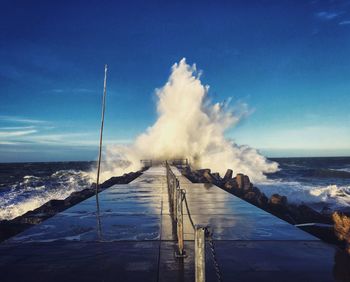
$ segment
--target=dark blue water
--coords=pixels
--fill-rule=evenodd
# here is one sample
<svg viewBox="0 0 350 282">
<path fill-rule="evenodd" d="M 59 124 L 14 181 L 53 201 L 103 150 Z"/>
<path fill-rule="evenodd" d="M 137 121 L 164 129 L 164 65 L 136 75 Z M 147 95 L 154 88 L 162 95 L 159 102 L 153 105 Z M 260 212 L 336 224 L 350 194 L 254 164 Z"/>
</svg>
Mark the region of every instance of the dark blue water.
<svg viewBox="0 0 350 282">
<path fill-rule="evenodd" d="M 278 158 L 270 159 L 279 163 L 280 171 L 272 174 L 268 175 L 268 182 L 260 183 L 256 185 L 268 195 L 275 193 L 286 195 L 290 202 L 299 203 L 305 203 L 319 210 L 325 208 L 329 208 L 333 210 L 346 207 L 350 207 L 350 157 L 327 157 L 323 158 Z"/>
<path fill-rule="evenodd" d="M 95 162 L 53 162 L 49 163 L 20 163 L 0 164 L 0 219 L 10 219 L 23 214 L 40 206 L 51 199 L 63 199 L 67 197 L 73 192 L 82 190 L 90 186 L 92 182 L 91 177 L 92 171 L 95 167 Z"/>
</svg>

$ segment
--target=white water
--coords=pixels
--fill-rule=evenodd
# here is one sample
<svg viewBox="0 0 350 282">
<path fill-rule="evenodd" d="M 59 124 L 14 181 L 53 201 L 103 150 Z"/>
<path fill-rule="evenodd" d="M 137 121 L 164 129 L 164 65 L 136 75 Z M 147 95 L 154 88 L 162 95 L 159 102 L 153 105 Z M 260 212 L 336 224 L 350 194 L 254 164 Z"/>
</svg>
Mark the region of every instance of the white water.
<svg viewBox="0 0 350 282">
<path fill-rule="evenodd" d="M 289 202 L 298 204 L 303 203 L 310 205 L 316 208 L 316 206 L 320 208 L 326 206 L 333 210 L 343 207 L 350 207 L 350 185 L 319 185 L 296 182 L 278 181 L 274 181 L 270 180 L 257 184 L 257 185 L 261 191 L 265 193 L 267 196 L 271 196 L 272 194 L 277 193 L 281 195 L 287 196 Z"/>
<path fill-rule="evenodd" d="M 108 146 L 105 152 L 105 157 L 107 161 L 102 170 L 102 179 L 107 179 L 112 176 L 121 174 L 127 171 L 140 169 L 140 159 L 162 160 L 180 158 L 188 158 L 193 168 L 209 168 L 223 175 L 229 167 L 236 173 L 245 173 L 254 181 L 266 180 L 264 173 L 271 173 L 279 169 L 277 163 L 270 162 L 256 150 L 245 145 L 241 146 L 224 137 L 225 132 L 236 125 L 242 117 L 247 116 L 247 105 L 241 105 L 234 107 L 230 107 L 229 103 L 212 103 L 208 98 L 209 86 L 203 85 L 195 65 L 189 66 L 183 58 L 179 63 L 173 65 L 170 77 L 164 86 L 156 90 L 158 100 L 157 104 L 158 120 L 143 133 L 137 137 L 133 144 L 129 146 Z M 123 159 L 129 162 L 121 166 L 115 163 L 115 159 Z"/>
<path fill-rule="evenodd" d="M 0 196 L 0 221 L 5 219 L 9 220 L 21 215 L 28 211 L 33 210 L 53 199 L 57 199 L 58 200 L 67 198 L 72 192 L 79 191 L 89 187 L 92 184 L 88 173 L 87 172 L 72 170 L 61 170 L 54 173 L 50 176 L 43 177 L 27 176 L 23 177 L 23 181 L 11 186 L 9 191 L 2 192 Z"/>
</svg>

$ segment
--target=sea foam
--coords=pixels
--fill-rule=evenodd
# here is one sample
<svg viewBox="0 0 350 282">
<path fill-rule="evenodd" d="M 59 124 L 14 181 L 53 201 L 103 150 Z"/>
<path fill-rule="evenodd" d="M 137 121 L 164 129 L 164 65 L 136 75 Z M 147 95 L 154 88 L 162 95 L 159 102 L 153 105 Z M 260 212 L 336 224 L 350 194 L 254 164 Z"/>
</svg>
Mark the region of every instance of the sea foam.
<svg viewBox="0 0 350 282">
<path fill-rule="evenodd" d="M 23 177 L 23 180 L 13 185 L 0 193 L 0 220 L 9 220 L 21 215 L 28 211 L 33 210 L 53 199 L 57 199 L 58 200 L 67 198 L 72 192 L 79 191 L 91 186 L 92 181 L 88 172 L 76 170 L 58 170 L 50 176 L 41 177 L 29 175 Z"/>
<path fill-rule="evenodd" d="M 289 202 L 299 204 L 304 203 L 319 209 L 323 207 L 327 207 L 332 210 L 336 210 L 336 209 L 350 206 L 350 185 L 329 185 L 311 184 L 301 183 L 297 181 L 287 181 L 269 180 L 257 184 L 260 190 L 268 196 L 270 196 L 275 193 L 282 195 L 287 196 Z"/>
</svg>

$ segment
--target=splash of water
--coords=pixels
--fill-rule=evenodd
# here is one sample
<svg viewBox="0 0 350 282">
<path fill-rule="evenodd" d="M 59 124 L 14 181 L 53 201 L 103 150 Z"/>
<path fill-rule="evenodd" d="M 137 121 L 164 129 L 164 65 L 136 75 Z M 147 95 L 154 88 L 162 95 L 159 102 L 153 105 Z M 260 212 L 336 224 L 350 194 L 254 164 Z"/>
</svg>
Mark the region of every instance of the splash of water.
<svg viewBox="0 0 350 282">
<path fill-rule="evenodd" d="M 53 199 L 61 200 L 66 198 L 73 192 L 79 191 L 89 187 L 92 183 L 88 172 L 77 170 L 59 170 L 51 175 L 39 177 L 31 175 L 24 176 L 23 180 L 9 186 L 9 189 L 4 191 L 0 191 L 0 220 L 10 220 L 25 213 L 30 210 L 34 210 L 49 201 Z"/>
<path fill-rule="evenodd" d="M 338 185 L 316 184 L 311 184 L 303 183 L 296 181 L 268 180 L 259 184 L 259 189 L 263 192 L 269 197 L 273 194 L 276 193 L 287 196 L 289 202 L 298 204 L 305 203 L 311 206 L 315 209 L 320 211 L 322 207 L 327 206 L 334 210 L 344 207 L 349 207 L 350 203 L 350 185 Z"/>
<path fill-rule="evenodd" d="M 109 146 L 105 153 L 106 164 L 103 168 L 102 178 L 106 179 L 111 176 L 120 174 L 127 171 L 140 169 L 140 159 L 165 160 L 179 158 L 188 158 L 193 168 L 209 168 L 222 174 L 229 168 L 233 169 L 236 173 L 243 173 L 249 175 L 254 182 L 265 179 L 264 173 L 272 173 L 279 169 L 277 163 L 269 161 L 256 150 L 247 146 L 240 146 L 225 138 L 224 132 L 231 128 L 247 113 L 246 106 L 234 109 L 229 107 L 228 103 L 211 103 L 207 98 L 209 87 L 202 84 L 195 65 L 189 66 L 183 58 L 179 63 L 173 65 L 171 74 L 166 84 L 162 88 L 155 90 L 158 98 L 157 107 L 158 117 L 157 121 L 135 140 L 131 146 Z M 122 165 L 115 165 L 115 159 L 128 160 Z"/>
</svg>

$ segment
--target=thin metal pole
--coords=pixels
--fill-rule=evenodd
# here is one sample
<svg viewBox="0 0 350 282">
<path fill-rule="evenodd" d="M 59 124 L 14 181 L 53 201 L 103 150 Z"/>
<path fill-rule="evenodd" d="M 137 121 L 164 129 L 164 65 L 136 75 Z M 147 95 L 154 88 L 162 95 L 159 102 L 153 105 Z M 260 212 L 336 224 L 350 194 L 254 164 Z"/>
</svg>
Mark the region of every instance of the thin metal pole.
<svg viewBox="0 0 350 282">
<path fill-rule="evenodd" d="M 105 65 L 104 82 L 103 98 L 102 103 L 102 111 L 101 124 L 100 131 L 99 150 L 98 162 L 97 171 L 96 190 L 95 191 L 96 198 L 97 214 L 98 225 L 99 237 L 101 233 L 100 211 L 100 208 L 98 194 L 99 183 L 100 173 L 101 160 L 102 150 L 102 144 L 103 136 L 104 122 L 105 108 L 106 92 L 107 72 L 107 64 Z"/>
</svg>

